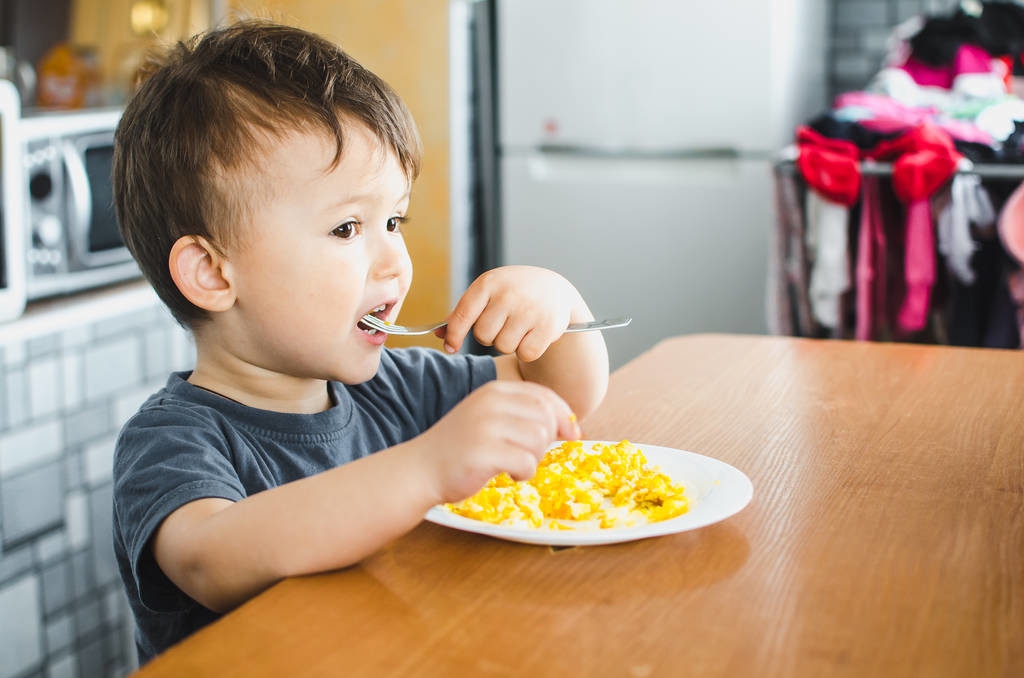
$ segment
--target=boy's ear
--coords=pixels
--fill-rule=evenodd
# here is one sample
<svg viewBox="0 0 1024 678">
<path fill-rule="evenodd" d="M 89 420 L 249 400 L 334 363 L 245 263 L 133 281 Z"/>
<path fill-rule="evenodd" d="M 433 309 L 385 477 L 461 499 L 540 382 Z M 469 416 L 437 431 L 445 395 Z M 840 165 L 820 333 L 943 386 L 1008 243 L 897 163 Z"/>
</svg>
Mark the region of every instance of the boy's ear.
<svg viewBox="0 0 1024 678">
<path fill-rule="evenodd" d="M 169 267 L 172 279 L 179 290 L 189 301 L 198 307 L 208 311 L 215 312 L 228 310 L 234 304 L 235 296 L 230 280 L 229 265 L 227 261 L 209 241 L 199 235 L 190 235 L 179 238 L 173 245 L 169 255 Z"/>
</svg>

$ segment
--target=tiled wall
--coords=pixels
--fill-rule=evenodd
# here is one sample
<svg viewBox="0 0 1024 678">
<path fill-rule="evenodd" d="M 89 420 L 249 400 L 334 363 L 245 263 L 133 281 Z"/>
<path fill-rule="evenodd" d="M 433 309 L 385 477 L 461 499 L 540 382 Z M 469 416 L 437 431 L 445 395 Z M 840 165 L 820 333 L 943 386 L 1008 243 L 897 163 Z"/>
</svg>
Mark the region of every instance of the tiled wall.
<svg viewBox="0 0 1024 678">
<path fill-rule="evenodd" d="M 887 42 L 893 28 L 907 19 L 920 14 L 949 15 L 957 5 L 957 0 L 832 0 L 832 32 L 830 56 L 830 91 L 832 96 L 842 92 L 862 89 L 880 68 L 887 50 Z"/>
<path fill-rule="evenodd" d="M 0 678 L 122 676 L 135 667 L 132 619 L 118 578 L 111 542 L 111 469 L 114 440 L 120 427 L 148 395 L 163 385 L 170 370 L 188 368 L 194 352 L 186 335 L 156 303 L 150 308 L 0 345 Z"/>
</svg>

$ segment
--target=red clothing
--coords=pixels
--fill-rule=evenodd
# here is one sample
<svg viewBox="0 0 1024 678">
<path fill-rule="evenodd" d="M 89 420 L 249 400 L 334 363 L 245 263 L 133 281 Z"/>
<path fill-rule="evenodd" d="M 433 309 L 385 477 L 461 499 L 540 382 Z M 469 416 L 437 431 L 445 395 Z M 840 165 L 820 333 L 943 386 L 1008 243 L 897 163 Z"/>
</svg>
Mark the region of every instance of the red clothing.
<svg viewBox="0 0 1024 678">
<path fill-rule="evenodd" d="M 826 138 L 808 127 L 802 127 L 797 130 L 798 165 L 802 175 L 813 190 L 832 202 L 849 207 L 855 204 L 860 197 L 861 178 L 859 161 L 861 157 L 893 162 L 893 189 L 900 201 L 907 204 L 904 273 L 907 289 L 898 317 L 898 324 L 905 332 L 915 332 L 925 328 L 935 276 L 935 256 L 934 237 L 929 198 L 952 177 L 962 156 L 957 152 L 949 135 L 933 123 L 926 121 L 895 138 L 882 141 L 873 148 L 863 152 L 851 142 Z M 858 335 L 871 333 L 867 325 L 858 328 Z M 868 273 L 858 271 L 858 278 Z"/>
</svg>

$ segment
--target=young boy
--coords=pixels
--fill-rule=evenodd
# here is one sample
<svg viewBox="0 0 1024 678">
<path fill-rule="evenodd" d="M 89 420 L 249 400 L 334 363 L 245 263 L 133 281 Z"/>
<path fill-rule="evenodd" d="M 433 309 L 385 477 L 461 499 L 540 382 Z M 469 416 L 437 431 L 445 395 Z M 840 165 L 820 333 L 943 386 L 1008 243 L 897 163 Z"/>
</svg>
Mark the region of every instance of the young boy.
<svg viewBox="0 0 1024 678">
<path fill-rule="evenodd" d="M 431 506 L 468 497 L 500 470 L 525 480 L 554 439 L 580 437 L 574 414 L 586 415 L 603 399 L 609 369 L 601 333 L 561 334 L 567 323 L 594 319 L 578 292 L 555 272 L 529 267 L 496 268 L 474 281 L 448 317 L 444 352 L 425 349 L 385 350 L 385 337 L 359 323 L 367 312 L 394 321 L 411 284 L 412 266 L 401 235 L 421 157 L 418 137 L 406 107 L 388 86 L 333 45 L 302 30 L 263 22 L 243 22 L 178 46 L 152 69 L 127 107 L 116 135 L 114 177 L 116 207 L 125 241 L 164 303 L 194 337 L 197 356 L 192 372 L 174 374 L 125 426 L 118 440 L 115 463 L 114 540 L 120 571 L 136 618 L 138 652 L 143 662 L 283 578 L 350 566 L 417 525 Z M 503 354 L 499 357 L 455 355 L 470 332 Z"/>
</svg>

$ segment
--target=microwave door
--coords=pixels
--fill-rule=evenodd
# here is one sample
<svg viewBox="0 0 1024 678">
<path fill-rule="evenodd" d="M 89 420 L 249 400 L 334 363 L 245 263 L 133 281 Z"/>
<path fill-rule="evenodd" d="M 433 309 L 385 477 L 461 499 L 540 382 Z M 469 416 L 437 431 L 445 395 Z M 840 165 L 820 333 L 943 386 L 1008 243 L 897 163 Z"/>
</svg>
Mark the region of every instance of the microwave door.
<svg viewBox="0 0 1024 678">
<path fill-rule="evenodd" d="M 131 261 L 131 255 L 123 245 L 111 205 L 98 203 L 97 200 L 110 200 L 110 192 L 113 133 L 104 133 L 70 139 L 63 144 L 62 154 L 68 183 L 68 236 L 72 255 L 82 267 L 91 269 Z"/>
<path fill-rule="evenodd" d="M 23 165 L 20 145 L 17 141 L 18 137 L 17 123 L 20 117 L 20 96 L 10 81 L 0 80 L 0 323 L 20 316 L 26 304 L 26 276 L 24 268 L 24 257 L 22 203 L 19 196 L 22 189 Z"/>
</svg>

